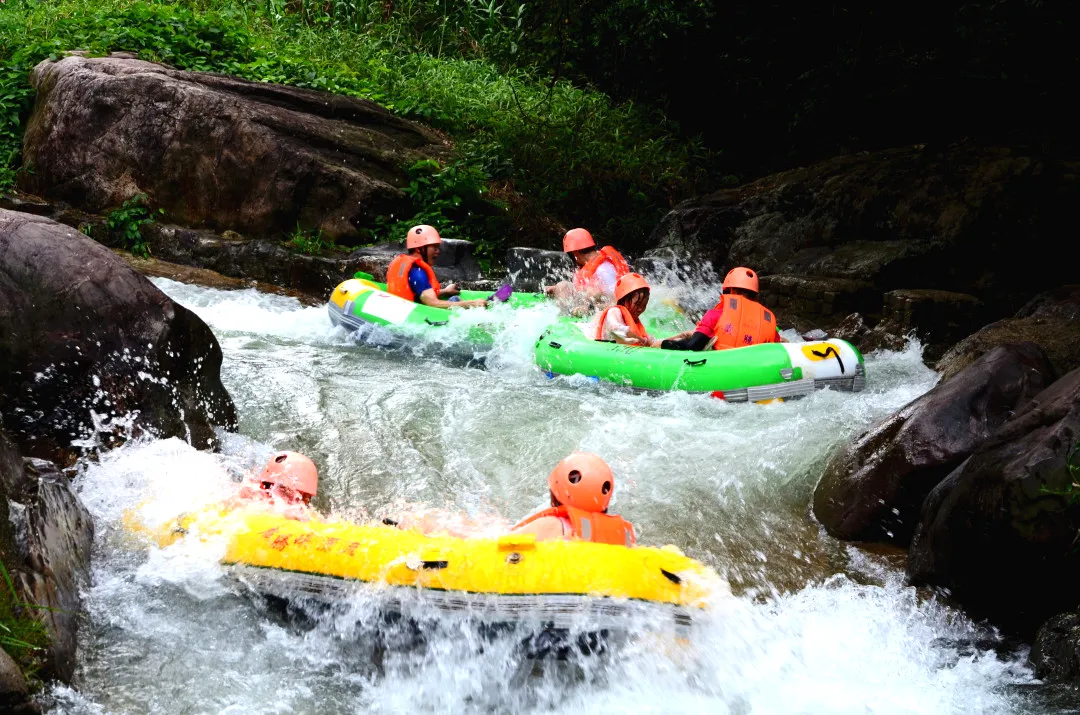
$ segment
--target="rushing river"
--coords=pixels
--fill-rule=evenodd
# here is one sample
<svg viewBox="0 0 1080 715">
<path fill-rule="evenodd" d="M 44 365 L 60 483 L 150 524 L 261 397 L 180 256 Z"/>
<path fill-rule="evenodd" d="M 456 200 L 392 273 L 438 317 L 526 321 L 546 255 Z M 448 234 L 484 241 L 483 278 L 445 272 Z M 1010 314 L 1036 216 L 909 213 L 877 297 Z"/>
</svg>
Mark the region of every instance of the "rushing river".
<svg viewBox="0 0 1080 715">
<path fill-rule="evenodd" d="M 547 309 L 474 318 L 506 320 L 485 370 L 443 358 L 456 347 L 445 343 L 404 350 L 377 346 L 386 336 L 371 334 L 362 342 L 330 326 L 325 309 L 251 291 L 225 292 L 160 280 L 156 284 L 211 325 L 224 350 L 223 379 L 238 405 L 240 434 L 225 436 L 222 454 L 200 453 L 177 439 L 133 442 L 85 466 L 77 484 L 97 523 L 96 548 L 74 689 L 55 687 L 44 697 L 58 713 L 234 713 L 483 712 L 984 713 L 1044 711 L 1028 699 L 1033 679 L 1023 652 L 995 646 L 995 635 L 935 598 L 905 586 L 897 554 L 864 551 L 826 536 L 807 513 L 813 486 L 831 449 L 934 385 L 936 375 L 921 364 L 918 348 L 867 357 L 868 389 L 857 396 L 826 391 L 781 405 L 731 405 L 705 396 L 632 394 L 575 379 L 548 380 L 531 365 L 532 342 L 553 314 Z M 275 448 L 304 451 L 322 468 L 318 508 L 362 519 L 425 505 L 493 520 L 514 520 L 545 504 L 547 471 L 574 448 L 598 452 L 614 467 L 618 480 L 613 509 L 632 520 L 643 543 L 677 545 L 728 578 L 735 597 L 686 642 L 664 643 L 642 635 L 605 654 L 562 661 L 528 661 L 514 638 L 484 637 L 470 622 L 421 618 L 419 628 L 381 618 L 374 602 L 361 600 L 303 620 L 246 593 L 222 572 L 214 545 L 181 544 L 161 551 L 125 528 L 125 513 L 169 515 L 220 499 L 241 471 L 259 466 Z"/>
</svg>

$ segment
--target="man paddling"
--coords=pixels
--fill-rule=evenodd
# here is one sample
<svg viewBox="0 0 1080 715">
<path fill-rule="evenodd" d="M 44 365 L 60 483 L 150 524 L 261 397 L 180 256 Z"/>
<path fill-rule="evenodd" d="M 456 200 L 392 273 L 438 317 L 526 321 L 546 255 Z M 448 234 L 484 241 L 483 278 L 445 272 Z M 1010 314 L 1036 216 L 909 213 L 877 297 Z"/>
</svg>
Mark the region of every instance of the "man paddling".
<svg viewBox="0 0 1080 715">
<path fill-rule="evenodd" d="M 441 250 L 441 238 L 435 228 L 429 225 L 419 225 L 410 228 L 406 238 L 406 253 L 395 257 L 388 268 L 387 277 L 387 291 L 404 299 L 439 308 L 463 308 L 488 307 L 488 301 L 480 299 L 468 300 L 458 300 L 459 289 L 453 283 L 441 288 L 432 267 Z"/>
</svg>

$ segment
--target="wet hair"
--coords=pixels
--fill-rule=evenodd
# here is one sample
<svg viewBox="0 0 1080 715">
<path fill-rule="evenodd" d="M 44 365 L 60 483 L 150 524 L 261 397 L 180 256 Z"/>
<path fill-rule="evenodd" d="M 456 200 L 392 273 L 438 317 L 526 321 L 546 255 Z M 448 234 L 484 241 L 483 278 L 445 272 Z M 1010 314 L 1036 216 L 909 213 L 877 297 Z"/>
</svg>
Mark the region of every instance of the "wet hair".
<svg viewBox="0 0 1080 715">
<path fill-rule="evenodd" d="M 723 289 L 722 293 L 726 295 L 734 295 L 746 297 L 753 300 L 757 298 L 759 292 L 739 287 L 733 287 L 729 288 Z"/>
</svg>

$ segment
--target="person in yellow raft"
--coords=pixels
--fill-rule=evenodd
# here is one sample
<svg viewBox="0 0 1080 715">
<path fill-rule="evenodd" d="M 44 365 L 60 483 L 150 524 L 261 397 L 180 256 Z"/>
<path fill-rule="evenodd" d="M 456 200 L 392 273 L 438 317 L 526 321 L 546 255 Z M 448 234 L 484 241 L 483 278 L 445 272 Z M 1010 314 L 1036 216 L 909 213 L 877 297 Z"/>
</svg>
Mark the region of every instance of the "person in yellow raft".
<svg viewBox="0 0 1080 715">
<path fill-rule="evenodd" d="M 418 225 L 409 229 L 406 239 L 406 253 L 395 257 L 388 268 L 387 277 L 387 291 L 403 299 L 438 308 L 461 308 L 488 307 L 488 301 L 479 299 L 462 301 L 458 299 L 459 290 L 454 283 L 441 287 L 432 267 L 440 252 L 442 240 L 436 229 L 429 225 Z"/>
<path fill-rule="evenodd" d="M 305 520 L 314 515 L 309 505 L 318 488 L 318 469 L 311 459 L 296 452 L 282 451 L 273 455 L 259 474 L 245 479 L 239 486 L 235 495 L 226 504 L 232 508 L 256 505 L 279 509 L 288 517 Z"/>
<path fill-rule="evenodd" d="M 634 547 L 636 540 L 633 525 L 618 515 L 608 514 L 608 508 L 613 494 L 615 481 L 611 468 L 597 455 L 584 452 L 574 452 L 559 462 L 548 477 L 551 506 L 524 519 L 512 529 L 512 533 L 532 533 L 538 540 L 573 539 Z"/>
<path fill-rule="evenodd" d="M 569 300 L 577 293 L 585 296 L 595 304 L 609 304 L 613 301 L 618 279 L 630 272 L 629 266 L 621 254 L 611 246 L 597 247 L 591 233 L 583 228 L 573 228 L 564 235 L 563 244 L 564 252 L 570 255 L 577 266 L 572 281 L 562 281 L 553 285 L 543 287 L 543 292 L 549 296 L 558 300 Z"/>
</svg>

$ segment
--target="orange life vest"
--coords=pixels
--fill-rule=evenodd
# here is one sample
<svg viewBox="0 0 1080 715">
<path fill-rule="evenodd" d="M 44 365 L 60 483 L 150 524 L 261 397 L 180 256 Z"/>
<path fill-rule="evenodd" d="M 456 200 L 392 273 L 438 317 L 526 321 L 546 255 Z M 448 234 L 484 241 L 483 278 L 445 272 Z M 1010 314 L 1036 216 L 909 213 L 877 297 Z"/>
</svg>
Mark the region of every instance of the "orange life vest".
<svg viewBox="0 0 1080 715">
<path fill-rule="evenodd" d="M 572 536 L 580 540 L 631 547 L 636 544 L 636 538 L 632 524 L 617 515 L 611 515 L 599 512 L 592 512 L 566 506 L 547 508 L 528 517 L 515 526 L 515 529 L 544 517 L 556 517 L 569 522 Z"/>
<path fill-rule="evenodd" d="M 716 306 L 723 311 L 715 333 L 714 349 L 734 348 L 776 341 L 776 322 L 773 313 L 758 303 L 748 298 L 729 294 L 724 296 L 721 303 Z"/>
<path fill-rule="evenodd" d="M 616 280 L 630 272 L 629 266 L 624 258 L 617 250 L 610 246 L 601 247 L 596 255 L 574 273 L 574 287 L 579 290 L 585 290 L 594 279 L 596 271 L 604 262 L 610 261 L 615 268 Z"/>
<path fill-rule="evenodd" d="M 394 258 L 389 267 L 387 274 L 387 292 L 410 301 L 415 301 L 419 298 L 414 295 L 408 281 L 408 276 L 413 266 L 418 266 L 424 270 L 437 297 L 440 291 L 440 285 L 431 266 L 418 256 L 411 254 L 401 254 Z"/>
<path fill-rule="evenodd" d="M 627 307 L 621 305 L 615 305 L 604 310 L 600 315 L 596 333 L 594 340 L 604 340 L 604 326 L 608 312 L 612 310 L 617 310 L 621 311 L 624 322 L 627 326 L 633 328 L 642 337 L 648 338 L 650 337 L 640 320 L 634 318 Z"/>
</svg>

